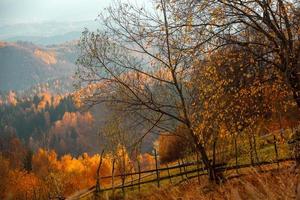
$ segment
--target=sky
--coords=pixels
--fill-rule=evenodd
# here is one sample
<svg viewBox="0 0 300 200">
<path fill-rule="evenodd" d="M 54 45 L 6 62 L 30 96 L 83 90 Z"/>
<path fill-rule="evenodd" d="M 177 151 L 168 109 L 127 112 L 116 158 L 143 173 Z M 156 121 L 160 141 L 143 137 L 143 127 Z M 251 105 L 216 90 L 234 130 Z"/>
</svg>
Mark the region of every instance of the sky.
<svg viewBox="0 0 300 200">
<path fill-rule="evenodd" d="M 39 23 L 47 21 L 80 21 L 91 20 L 95 19 L 102 9 L 108 6 L 113 0 L 0 0 L 0 25 L 24 23 Z"/>
<path fill-rule="evenodd" d="M 85 27 L 92 29 L 100 24 L 94 21 L 102 11 L 111 4 L 116 1 L 120 1 L 128 3 L 133 3 L 136 5 L 144 5 L 149 3 L 149 0 L 0 0 L 0 40 L 3 40 L 16 37 L 31 36 L 47 36 L 64 34 L 70 32 L 77 31 L 83 31 Z"/>
</svg>

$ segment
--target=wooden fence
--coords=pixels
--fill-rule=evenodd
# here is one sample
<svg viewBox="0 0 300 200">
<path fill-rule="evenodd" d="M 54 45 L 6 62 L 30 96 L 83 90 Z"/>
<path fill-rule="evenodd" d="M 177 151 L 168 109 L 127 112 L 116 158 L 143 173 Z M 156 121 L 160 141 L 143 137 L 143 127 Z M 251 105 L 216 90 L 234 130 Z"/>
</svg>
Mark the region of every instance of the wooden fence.
<svg viewBox="0 0 300 200">
<path fill-rule="evenodd" d="M 156 157 L 156 165 L 155 169 L 136 172 L 133 173 L 121 174 L 113 176 L 107 176 L 101 177 L 101 180 L 119 178 L 123 178 L 124 180 L 130 178 L 130 180 L 126 181 L 122 181 L 122 183 L 115 186 L 110 187 L 106 188 L 98 188 L 98 189 L 94 186 L 85 190 L 79 192 L 67 198 L 67 200 L 84 199 L 94 199 L 96 195 L 100 196 L 106 192 L 114 192 L 118 190 L 122 190 L 122 192 L 125 192 L 125 189 L 131 188 L 140 190 L 142 185 L 151 184 L 155 184 L 160 188 L 162 180 L 163 181 L 168 179 L 171 184 L 175 184 L 174 179 L 177 178 L 180 182 L 188 180 L 192 178 L 197 178 L 198 176 L 198 181 L 200 181 L 199 177 L 207 174 L 207 170 L 199 160 L 194 162 L 190 162 L 186 163 L 182 162 L 180 164 L 173 166 L 162 167 L 160 168 L 157 161 L 157 156 L 155 153 Z M 293 158 L 285 158 L 272 161 L 264 161 L 257 163 L 253 163 L 237 165 L 229 166 L 225 164 L 219 164 L 215 166 L 218 171 L 225 171 L 236 170 L 244 168 L 259 166 L 263 166 L 273 164 L 277 164 L 288 161 L 293 160 Z M 171 173 L 172 169 L 173 171 L 177 171 L 180 173 Z M 164 176 L 162 176 L 162 172 L 167 172 Z M 138 178 L 132 178 L 136 176 Z"/>
<path fill-rule="evenodd" d="M 160 166 L 158 160 L 158 156 L 156 152 L 154 152 L 155 162 L 155 169 L 141 171 L 139 166 L 137 172 L 119 174 L 112 176 L 101 176 L 97 181 L 98 183 L 105 182 L 105 180 L 111 180 L 111 187 L 104 187 L 99 184 L 85 190 L 78 192 L 67 198 L 68 200 L 87 199 L 95 199 L 96 196 L 100 197 L 106 193 L 111 193 L 113 197 L 116 191 L 122 191 L 124 196 L 126 189 L 136 190 L 140 191 L 142 186 L 149 184 L 154 184 L 158 187 L 161 186 L 163 181 L 167 181 L 171 184 L 175 184 L 193 178 L 197 178 L 200 183 L 200 177 L 208 173 L 201 160 L 199 155 L 192 161 L 188 162 L 183 159 L 179 159 L 177 164 L 170 166 L 168 165 L 164 166 Z M 273 164 L 277 164 L 279 168 L 279 163 L 280 163 L 296 159 L 295 158 L 291 158 L 292 154 L 286 154 L 281 157 L 279 154 L 279 147 L 274 136 L 270 138 L 274 140 L 270 145 L 262 149 L 264 155 L 265 153 L 271 157 L 264 159 L 256 159 L 256 163 L 252 160 L 242 161 L 238 161 L 244 157 L 241 153 L 238 157 L 236 146 L 234 152 L 235 152 L 234 161 L 226 163 L 220 163 L 215 165 L 216 170 L 222 172 L 229 172 L 234 170 L 238 173 L 240 169 L 251 167 L 262 166 Z M 265 150 L 270 150 L 274 153 L 266 153 Z M 249 157 L 248 152 L 246 152 L 245 157 Z M 122 180 L 116 185 L 117 180 Z M 286 152 L 289 147 L 285 146 Z"/>
</svg>

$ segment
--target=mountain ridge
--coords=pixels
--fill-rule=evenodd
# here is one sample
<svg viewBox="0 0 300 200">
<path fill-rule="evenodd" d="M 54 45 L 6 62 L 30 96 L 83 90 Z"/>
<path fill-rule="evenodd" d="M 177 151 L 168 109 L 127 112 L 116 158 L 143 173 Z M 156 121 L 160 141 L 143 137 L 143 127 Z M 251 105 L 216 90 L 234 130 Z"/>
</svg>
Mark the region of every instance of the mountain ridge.
<svg viewBox="0 0 300 200">
<path fill-rule="evenodd" d="M 0 91 L 16 90 L 16 91 L 28 89 L 39 83 L 44 83 L 50 80 L 56 80 L 62 78 L 68 77 L 71 82 L 71 78 L 75 71 L 76 67 L 75 63 L 77 58 L 78 52 L 76 42 L 72 43 L 67 43 L 59 45 L 43 46 L 28 42 L 6 42 L 0 41 L 0 61 L 1 59 L 0 68 L 1 72 L 0 77 Z"/>
<path fill-rule="evenodd" d="M 52 45 L 57 45 L 65 43 L 70 41 L 74 41 L 79 40 L 80 37 L 82 33 L 81 31 L 74 31 L 70 32 L 67 32 L 67 33 L 50 36 L 29 36 L 31 35 L 25 36 L 20 36 L 10 37 L 4 40 L 10 42 L 26 41 L 34 43 L 38 45 L 45 45 L 43 46 Z"/>
</svg>

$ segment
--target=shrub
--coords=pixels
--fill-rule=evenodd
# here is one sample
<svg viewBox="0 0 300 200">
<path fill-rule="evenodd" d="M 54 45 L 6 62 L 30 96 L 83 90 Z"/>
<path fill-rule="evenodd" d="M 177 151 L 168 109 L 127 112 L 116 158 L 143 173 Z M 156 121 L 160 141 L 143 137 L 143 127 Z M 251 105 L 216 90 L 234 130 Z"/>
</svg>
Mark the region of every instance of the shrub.
<svg viewBox="0 0 300 200">
<path fill-rule="evenodd" d="M 171 133 L 163 133 L 159 136 L 158 141 L 158 152 L 161 163 L 164 163 L 171 162 L 183 157 L 190 151 L 191 151 L 190 138 L 189 140 L 187 129 L 181 126 L 180 126 L 176 128 L 175 132 Z"/>
</svg>

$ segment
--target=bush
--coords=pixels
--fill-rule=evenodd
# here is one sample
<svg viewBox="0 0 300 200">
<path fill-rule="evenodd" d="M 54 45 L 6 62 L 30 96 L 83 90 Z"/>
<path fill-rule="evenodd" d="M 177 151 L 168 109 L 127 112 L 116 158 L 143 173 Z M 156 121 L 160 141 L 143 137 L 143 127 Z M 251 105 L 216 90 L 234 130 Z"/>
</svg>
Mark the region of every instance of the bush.
<svg viewBox="0 0 300 200">
<path fill-rule="evenodd" d="M 176 128 L 175 132 L 171 133 L 164 133 L 159 136 L 158 141 L 158 152 L 160 160 L 161 163 L 165 163 L 174 161 L 185 156 L 189 151 L 191 151 L 191 141 L 188 136 L 188 130 L 184 127 L 180 126 Z"/>
</svg>

